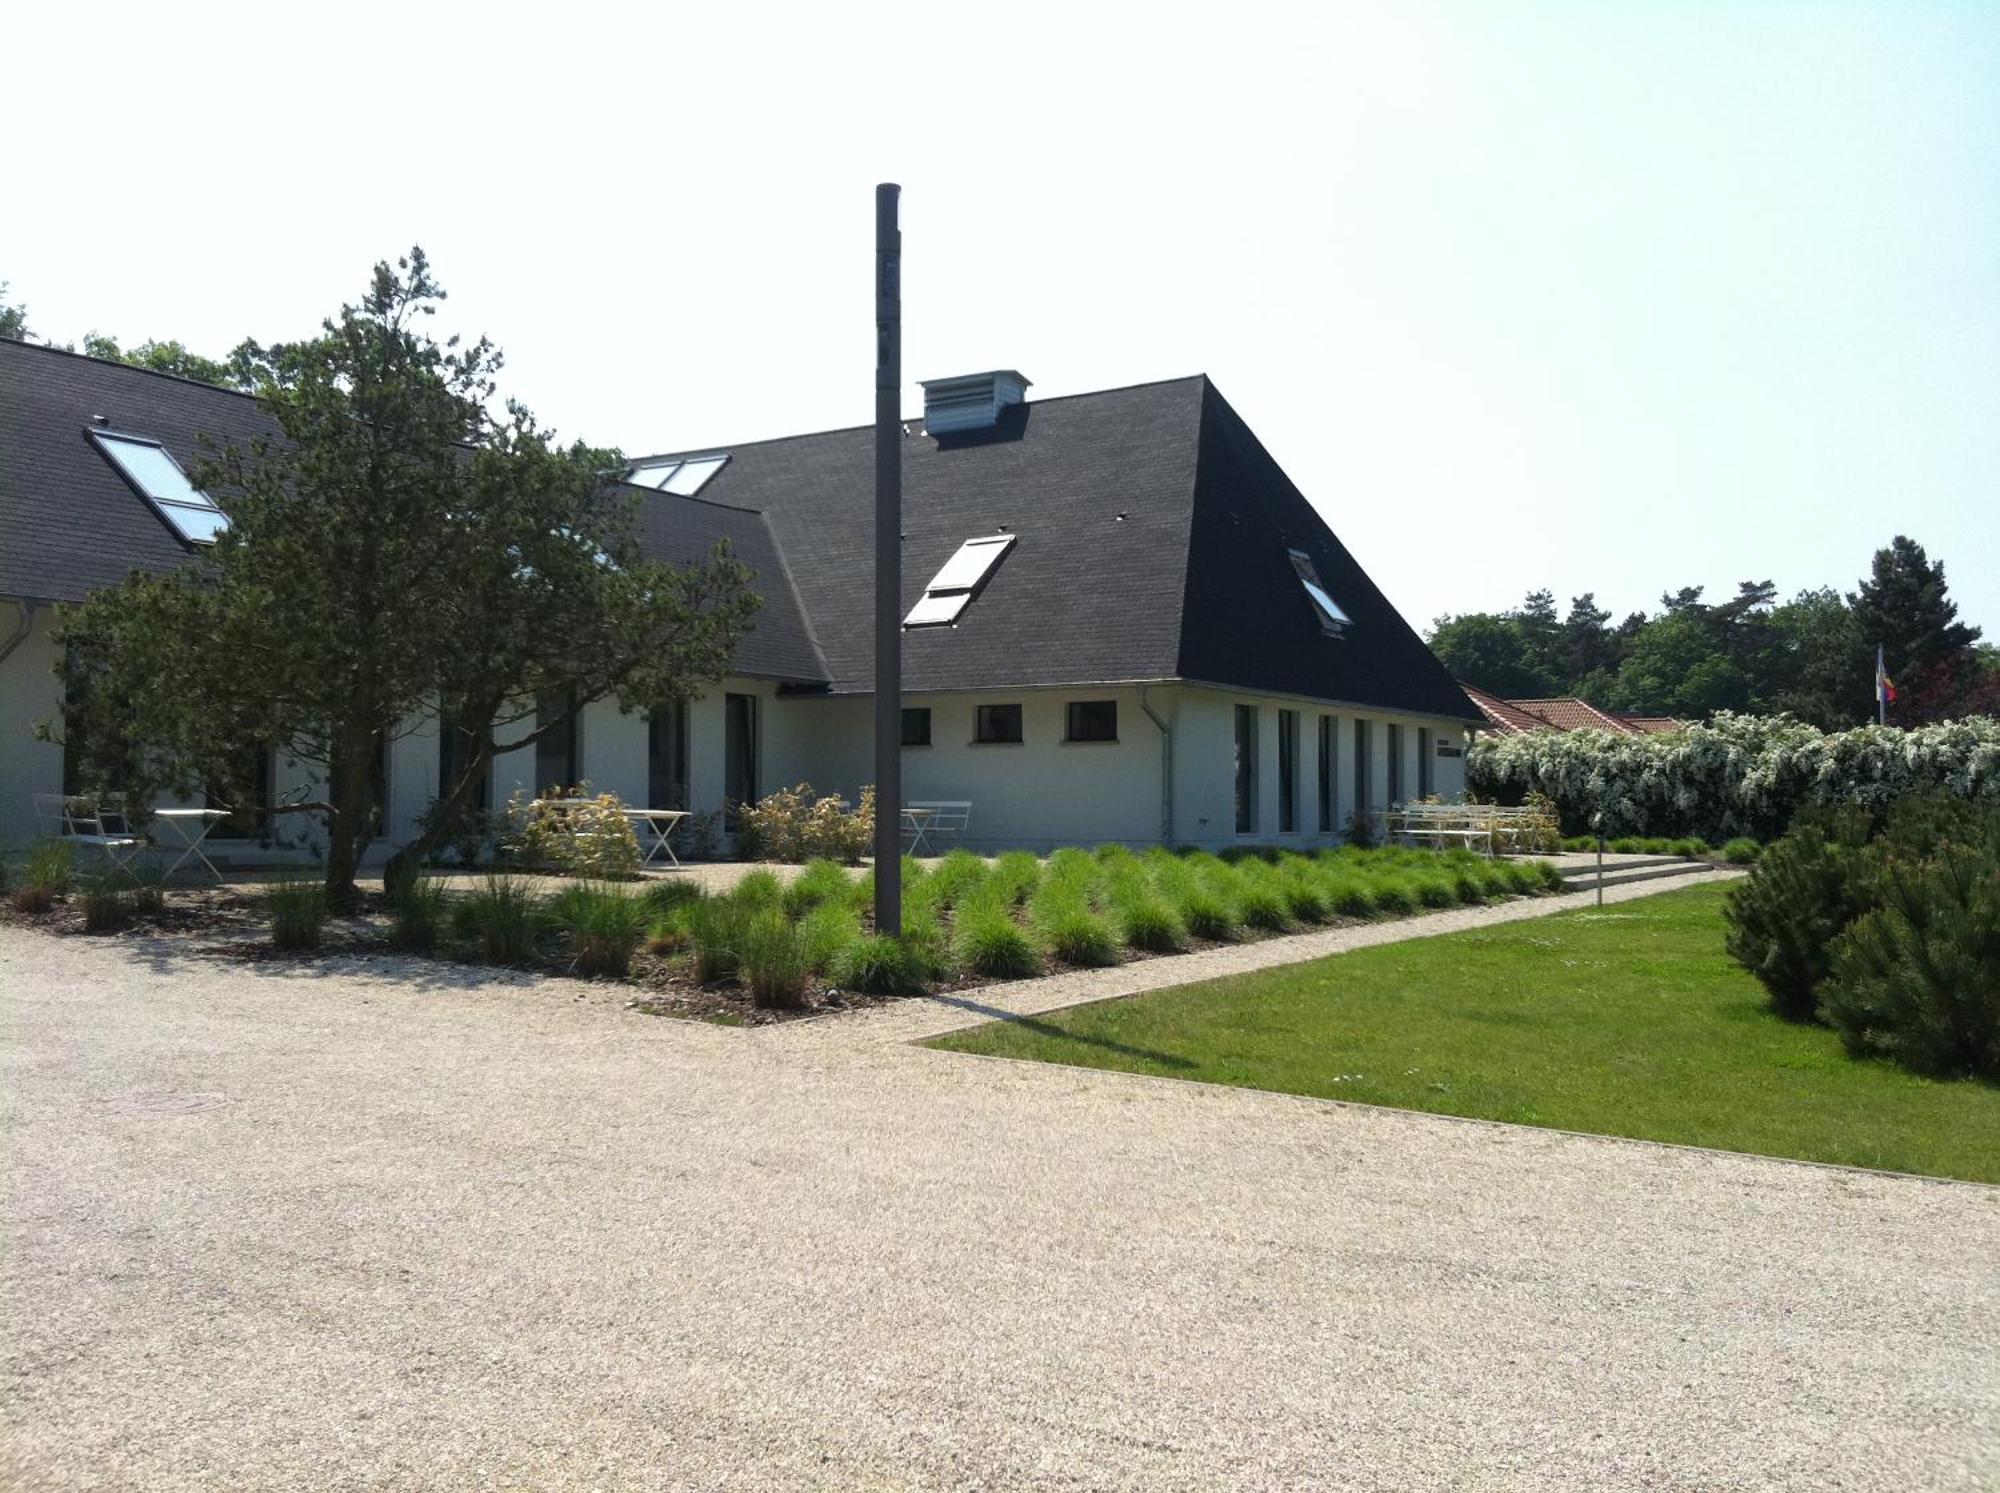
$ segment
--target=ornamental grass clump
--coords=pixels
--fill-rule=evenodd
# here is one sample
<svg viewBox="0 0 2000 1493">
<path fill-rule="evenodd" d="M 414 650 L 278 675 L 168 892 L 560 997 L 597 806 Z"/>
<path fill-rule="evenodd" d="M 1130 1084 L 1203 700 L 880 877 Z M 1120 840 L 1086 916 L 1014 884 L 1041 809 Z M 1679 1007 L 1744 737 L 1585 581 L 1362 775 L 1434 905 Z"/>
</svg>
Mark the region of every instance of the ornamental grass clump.
<svg viewBox="0 0 2000 1493">
<path fill-rule="evenodd" d="M 1401 876 L 1384 876 L 1376 879 L 1370 890 L 1375 912 L 1392 916 L 1406 916 L 1415 911 L 1417 906 L 1417 897 L 1411 881 Z"/>
<path fill-rule="evenodd" d="M 1115 908 L 1114 915 L 1122 941 L 1128 947 L 1158 953 L 1179 952 L 1187 946 L 1184 926 L 1170 904 L 1160 897 L 1154 896 L 1129 901 Z"/>
<path fill-rule="evenodd" d="M 1455 884 L 1451 878 L 1443 874 L 1417 875 L 1412 880 L 1418 903 L 1425 908 L 1438 909 L 1450 907 L 1459 902 Z"/>
<path fill-rule="evenodd" d="M 391 939 L 398 948 L 414 953 L 430 953 L 436 949 L 444 937 L 448 921 L 445 885 L 439 878 L 415 876 L 403 880 L 392 892 L 391 901 L 393 916 Z"/>
<path fill-rule="evenodd" d="M 785 911 L 794 918 L 799 918 L 825 903 L 842 899 L 847 892 L 850 880 L 845 868 L 836 861 L 822 857 L 808 862 L 802 873 L 784 888 L 782 901 Z"/>
<path fill-rule="evenodd" d="M 575 969 L 587 975 L 622 978 L 629 974 L 632 958 L 654 915 L 641 898 L 601 884 L 568 886 L 556 895 L 549 908 L 549 921 L 564 933 Z"/>
<path fill-rule="evenodd" d="M 1724 844 L 1720 852 L 1723 860 L 1732 865 L 1751 865 L 1757 861 L 1762 848 L 1758 841 L 1747 837 L 1735 837 Z"/>
<path fill-rule="evenodd" d="M 805 989 L 811 970 L 807 948 L 797 928 L 776 908 L 761 908 L 746 915 L 737 936 L 741 974 L 757 1007 L 769 1009 L 799 1009 L 805 1004 Z"/>
<path fill-rule="evenodd" d="M 1080 967 L 1106 966 L 1117 962 L 1119 943 L 1109 923 L 1082 903 L 1057 904 L 1036 919 L 1037 929 L 1053 956 L 1061 962 Z"/>
<path fill-rule="evenodd" d="M 1376 909 L 1376 898 L 1368 883 L 1359 877 L 1348 875 L 1339 875 L 1330 879 L 1328 885 L 1329 902 L 1337 915 L 1364 919 L 1374 916 Z"/>
<path fill-rule="evenodd" d="M 31 847 L 9 896 L 15 910 L 28 914 L 46 913 L 70 890 L 73 864 L 70 847 L 55 839 L 44 839 Z"/>
<path fill-rule="evenodd" d="M 263 898 L 266 914 L 270 921 L 273 945 L 279 949 L 293 951 L 315 950 L 321 946 L 324 926 L 330 911 L 326 888 L 318 880 L 287 875 L 274 882 L 266 889 Z"/>
<path fill-rule="evenodd" d="M 687 904 L 685 910 L 687 939 L 693 950 L 693 975 L 697 983 L 707 985 L 735 976 L 741 970 L 743 929 L 753 912 L 761 910 L 742 903 L 733 897 L 706 898 Z"/>
<path fill-rule="evenodd" d="M 1013 850 L 1002 855 L 990 870 L 986 885 L 999 893 L 1010 906 L 1020 906 L 1026 901 L 1040 883 L 1043 873 L 1040 861 L 1030 852 Z"/>
<path fill-rule="evenodd" d="M 931 872 L 927 880 L 935 895 L 936 904 L 942 908 L 953 908 L 983 883 L 988 874 L 988 867 L 982 857 L 961 848 L 950 851 Z"/>
<path fill-rule="evenodd" d="M 453 936 L 475 957 L 487 963 L 506 966 L 521 966 L 531 963 L 537 954 L 540 935 L 546 924 L 545 906 L 533 883 L 519 877 L 497 874 L 486 877 L 482 885 L 452 906 L 449 919 Z"/>
<path fill-rule="evenodd" d="M 972 973 L 989 978 L 1004 979 L 1023 978 L 1041 971 L 1041 960 L 1032 937 L 1013 918 L 1007 907 L 988 902 L 961 909 L 953 930 L 953 949 L 958 962 Z"/>
<path fill-rule="evenodd" d="M 834 983 L 845 989 L 877 995 L 910 995 L 922 993 L 925 987 L 924 963 L 899 940 L 885 935 L 871 935 L 853 941 L 836 959 L 832 972 Z"/>
<path fill-rule="evenodd" d="M 131 919 L 126 879 L 121 873 L 113 871 L 90 878 L 83 884 L 80 900 L 86 932 L 97 933 L 115 931 L 125 926 Z"/>
<path fill-rule="evenodd" d="M 843 900 L 830 900 L 817 906 L 800 918 L 797 925 L 808 965 L 815 974 L 825 975 L 834 967 L 846 950 L 862 936 L 859 914 Z"/>
</svg>

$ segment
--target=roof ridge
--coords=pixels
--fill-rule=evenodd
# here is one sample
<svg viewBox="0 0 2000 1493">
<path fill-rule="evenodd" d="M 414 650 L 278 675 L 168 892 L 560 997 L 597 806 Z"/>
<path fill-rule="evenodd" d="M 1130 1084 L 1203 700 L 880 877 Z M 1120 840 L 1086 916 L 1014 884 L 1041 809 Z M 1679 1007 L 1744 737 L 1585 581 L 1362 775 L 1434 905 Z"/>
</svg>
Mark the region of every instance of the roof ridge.
<svg viewBox="0 0 2000 1493">
<path fill-rule="evenodd" d="M 117 359 L 105 358 L 46 343 L 31 342 L 24 339 L 0 339 L 0 347 L 16 346 L 126 372 L 150 377 L 263 403 L 262 396 L 254 392 L 211 383 Z"/>
<path fill-rule="evenodd" d="M 721 442 L 629 455 L 628 460 L 635 464 L 677 457 L 688 460 L 700 455 L 732 454 L 746 449 L 872 430 L 872 422 L 801 432 L 734 443 Z M 1128 392 L 1178 383 L 1212 382 L 1204 371 L 1192 374 L 1168 377 L 1032 400 L 1023 401 L 1024 407 L 1031 408 Z M 902 417 L 908 423 L 919 417 Z"/>
</svg>

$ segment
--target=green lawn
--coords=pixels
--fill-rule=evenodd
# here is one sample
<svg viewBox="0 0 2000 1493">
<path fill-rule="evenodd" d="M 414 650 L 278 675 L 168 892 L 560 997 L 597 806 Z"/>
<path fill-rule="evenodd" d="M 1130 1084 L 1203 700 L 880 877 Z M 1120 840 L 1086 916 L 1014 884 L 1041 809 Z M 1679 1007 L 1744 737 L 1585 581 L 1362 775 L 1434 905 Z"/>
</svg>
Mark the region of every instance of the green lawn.
<svg viewBox="0 0 2000 1493">
<path fill-rule="evenodd" d="M 1087 1006 L 1025 1021 L 998 1023 L 935 1040 L 936 1047 L 1193 1079 L 1435 1112 L 2000 1183 L 2000 1087 L 1929 1081 L 1883 1063 L 1851 1060 L 1830 1031 L 1788 1024 L 1767 1012 L 1761 987 L 1725 956 L 1721 910 L 1725 888 L 1716 884 L 1589 910 L 1362 950 L 1318 961 Z"/>
</svg>

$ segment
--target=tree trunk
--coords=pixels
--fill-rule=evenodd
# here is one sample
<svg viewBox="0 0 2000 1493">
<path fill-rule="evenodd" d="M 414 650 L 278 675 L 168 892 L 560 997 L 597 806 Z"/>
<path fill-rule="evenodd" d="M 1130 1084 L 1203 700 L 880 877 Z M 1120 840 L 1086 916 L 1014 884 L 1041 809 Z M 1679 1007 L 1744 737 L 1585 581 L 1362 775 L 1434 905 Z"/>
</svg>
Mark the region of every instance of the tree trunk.
<svg viewBox="0 0 2000 1493">
<path fill-rule="evenodd" d="M 442 800 L 424 820 L 417 836 L 394 852 L 384 870 L 385 886 L 395 886 L 405 878 L 414 876 L 449 837 L 450 830 L 473 800 L 475 787 L 489 772 L 492 759 L 491 729 L 490 725 L 474 734 L 467 761 L 456 781 L 443 787 Z M 440 721 L 440 730 L 455 729 L 449 721 Z"/>
<path fill-rule="evenodd" d="M 370 837 L 370 751 L 374 734 L 351 729 L 342 731 L 330 755 L 329 768 L 332 812 L 329 823 L 326 887 L 330 904 L 338 911 L 351 911 L 361 900 L 355 877 L 360 857 Z"/>
</svg>

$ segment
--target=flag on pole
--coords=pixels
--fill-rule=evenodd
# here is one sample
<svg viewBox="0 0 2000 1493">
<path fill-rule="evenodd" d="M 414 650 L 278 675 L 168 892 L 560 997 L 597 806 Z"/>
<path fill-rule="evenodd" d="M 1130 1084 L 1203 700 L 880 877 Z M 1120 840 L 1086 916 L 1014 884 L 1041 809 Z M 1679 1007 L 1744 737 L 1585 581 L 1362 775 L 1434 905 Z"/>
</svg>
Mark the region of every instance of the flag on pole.
<svg viewBox="0 0 2000 1493">
<path fill-rule="evenodd" d="M 1897 691 L 1893 681 L 1886 673 L 1883 645 L 1878 644 L 1877 666 L 1875 680 L 1876 696 L 1879 706 L 1884 708 L 1897 700 Z"/>
</svg>

